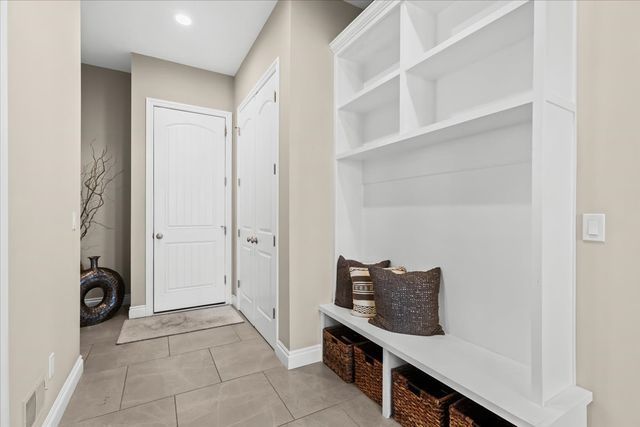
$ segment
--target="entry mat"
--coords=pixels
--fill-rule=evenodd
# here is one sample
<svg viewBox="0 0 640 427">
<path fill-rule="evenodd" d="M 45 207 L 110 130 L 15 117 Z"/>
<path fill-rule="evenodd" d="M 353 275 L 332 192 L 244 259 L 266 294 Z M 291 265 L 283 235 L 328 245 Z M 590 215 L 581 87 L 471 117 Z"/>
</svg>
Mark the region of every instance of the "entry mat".
<svg viewBox="0 0 640 427">
<path fill-rule="evenodd" d="M 232 306 L 223 306 L 210 308 L 190 310 L 141 318 L 125 320 L 116 344 L 122 344 L 179 334 L 240 323 L 244 322 L 242 317 Z"/>
</svg>

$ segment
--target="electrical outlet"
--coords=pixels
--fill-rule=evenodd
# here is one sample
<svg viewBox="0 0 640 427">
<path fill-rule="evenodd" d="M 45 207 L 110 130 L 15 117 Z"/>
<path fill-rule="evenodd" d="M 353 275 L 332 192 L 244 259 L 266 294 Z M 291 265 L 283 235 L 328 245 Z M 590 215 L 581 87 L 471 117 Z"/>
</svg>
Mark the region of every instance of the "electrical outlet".
<svg viewBox="0 0 640 427">
<path fill-rule="evenodd" d="M 55 353 L 51 353 L 49 356 L 48 365 L 48 378 L 49 380 L 53 378 L 55 371 Z"/>
</svg>

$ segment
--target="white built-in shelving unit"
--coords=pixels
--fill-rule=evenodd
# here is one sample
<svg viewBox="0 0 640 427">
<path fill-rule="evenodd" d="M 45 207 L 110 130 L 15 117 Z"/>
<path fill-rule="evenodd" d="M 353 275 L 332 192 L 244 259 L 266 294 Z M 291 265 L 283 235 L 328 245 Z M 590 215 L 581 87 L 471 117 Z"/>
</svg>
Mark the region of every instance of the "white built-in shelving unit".
<svg viewBox="0 0 640 427">
<path fill-rule="evenodd" d="M 411 363 L 519 426 L 586 426 L 586 406 L 591 400 L 591 393 L 575 385 L 575 31 L 575 1 L 380 1 L 374 2 L 330 44 L 335 54 L 336 254 L 365 261 L 388 260 L 418 271 L 439 265 L 443 271 L 440 301 L 440 318 L 447 334 L 442 337 L 418 337 L 388 333 L 332 304 L 322 305 L 323 326 L 342 322 L 384 347 L 385 380 L 383 413 L 390 416 L 390 369 L 400 363 Z"/>
</svg>

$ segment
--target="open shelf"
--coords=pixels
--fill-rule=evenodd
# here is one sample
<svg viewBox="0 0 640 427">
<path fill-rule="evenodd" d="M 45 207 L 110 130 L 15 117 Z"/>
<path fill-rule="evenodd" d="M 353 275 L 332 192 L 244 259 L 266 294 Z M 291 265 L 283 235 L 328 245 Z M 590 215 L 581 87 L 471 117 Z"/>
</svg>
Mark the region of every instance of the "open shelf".
<svg viewBox="0 0 640 427">
<path fill-rule="evenodd" d="M 337 103 L 343 103 L 349 98 L 360 91 L 370 86 L 381 78 L 394 71 L 399 69 L 400 57 L 400 7 L 394 7 L 373 26 L 347 47 L 341 54 L 336 57 L 336 80 L 340 95 Z"/>
<path fill-rule="evenodd" d="M 348 327 L 374 342 L 403 361 L 411 364 L 511 422 L 519 426 L 531 426 L 548 425 L 575 406 L 588 403 L 591 399 L 591 393 L 579 387 L 571 387 L 559 395 L 544 407 L 537 404 L 527 395 L 530 382 L 530 368 L 526 366 L 450 335 L 426 337 L 400 334 L 389 332 L 369 324 L 367 319 L 351 316 L 350 310 L 331 304 L 320 305 L 321 313 L 333 320 Z"/>
<path fill-rule="evenodd" d="M 384 156 L 402 150 L 413 149 L 424 146 L 488 131 L 494 129 L 506 127 L 531 120 L 532 114 L 532 93 L 528 92 L 499 102 L 492 103 L 446 120 L 426 126 L 404 135 L 382 138 L 359 147 L 340 153 L 335 157 L 339 160 L 348 159 L 361 159 Z"/>
<path fill-rule="evenodd" d="M 349 100 L 344 104 L 338 108 L 343 111 L 362 112 L 373 110 L 394 100 L 399 98 L 399 69 L 396 70 L 384 76 L 372 84 L 364 88 L 357 93 Z"/>
<path fill-rule="evenodd" d="M 418 56 L 476 23 L 503 6 L 509 2 L 504 0 L 496 1 L 475 1 L 456 0 L 434 1 L 410 0 L 405 3 L 405 9 L 407 24 L 404 30 L 404 54 L 410 57 Z"/>
<path fill-rule="evenodd" d="M 362 90 L 351 98 L 348 102 L 337 109 L 337 117 L 338 146 L 344 149 L 353 149 L 380 139 L 398 135 L 400 127 L 399 121 L 400 81 L 399 73 L 397 71 L 383 77 L 374 84 Z"/>
<path fill-rule="evenodd" d="M 533 35 L 533 3 L 528 1 L 515 1 L 509 3 L 429 50 L 408 65 L 408 71 L 429 80 L 435 79 L 446 73 L 463 67 Z"/>
</svg>

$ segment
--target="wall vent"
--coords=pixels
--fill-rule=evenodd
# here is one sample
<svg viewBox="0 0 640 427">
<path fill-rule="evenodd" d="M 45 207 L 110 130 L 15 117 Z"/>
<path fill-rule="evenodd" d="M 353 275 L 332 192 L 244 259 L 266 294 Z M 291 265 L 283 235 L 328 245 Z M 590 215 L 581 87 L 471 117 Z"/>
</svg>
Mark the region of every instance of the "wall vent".
<svg viewBox="0 0 640 427">
<path fill-rule="evenodd" d="M 29 397 L 23 404 L 23 413 L 24 427 L 31 427 L 35 425 L 44 406 L 45 382 L 43 378 L 39 383 Z"/>
</svg>

